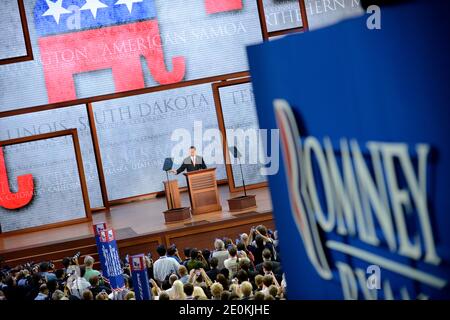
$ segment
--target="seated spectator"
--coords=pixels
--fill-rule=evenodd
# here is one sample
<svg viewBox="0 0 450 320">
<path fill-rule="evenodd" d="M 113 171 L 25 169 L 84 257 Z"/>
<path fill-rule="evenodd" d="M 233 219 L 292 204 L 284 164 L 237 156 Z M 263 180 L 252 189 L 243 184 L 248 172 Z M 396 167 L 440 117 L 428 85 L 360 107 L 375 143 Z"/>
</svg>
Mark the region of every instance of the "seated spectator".
<svg viewBox="0 0 450 320">
<path fill-rule="evenodd" d="M 111 289 L 101 284 L 98 276 L 92 276 L 89 281 L 90 285 L 89 289 L 92 293 L 94 297 L 98 295 L 99 293 L 103 291 L 109 294 L 111 293 Z"/>
<path fill-rule="evenodd" d="M 51 279 L 55 279 L 56 281 L 56 275 L 55 277 L 54 273 L 50 272 L 50 264 L 47 262 L 43 262 L 39 264 L 39 270 L 41 277 L 45 279 L 46 281 Z"/>
<path fill-rule="evenodd" d="M 240 259 L 239 264 L 239 269 L 246 272 L 250 282 L 254 282 L 254 279 L 257 274 L 256 271 L 251 270 L 251 267 L 252 265 L 249 259 Z"/>
<path fill-rule="evenodd" d="M 184 290 L 185 296 L 186 294 L 185 300 L 192 300 L 194 299 L 193 294 L 194 286 L 190 283 L 186 283 L 184 286 Z"/>
<path fill-rule="evenodd" d="M 6 298 L 6 300 L 11 301 L 16 301 L 20 299 L 19 290 L 17 286 L 15 278 L 12 276 L 7 276 L 4 282 L 4 284 L 2 290 Z M 38 295 L 39 291 L 34 295 L 33 299 Z"/>
<path fill-rule="evenodd" d="M 128 292 L 125 296 L 125 299 L 123 300 L 136 300 L 135 295 L 136 294 L 132 291 Z"/>
<path fill-rule="evenodd" d="M 207 300 L 207 297 L 203 289 L 199 286 L 194 286 L 193 295 L 194 299 L 197 300 Z"/>
<path fill-rule="evenodd" d="M 92 276 L 100 276 L 100 272 L 94 269 L 93 268 L 94 262 L 95 262 L 94 258 L 90 256 L 86 256 L 84 259 L 85 271 L 84 277 L 88 282 Z"/>
<path fill-rule="evenodd" d="M 275 285 L 271 285 L 268 290 L 268 294 L 270 295 L 275 299 L 277 299 L 279 290 Z"/>
<path fill-rule="evenodd" d="M 157 296 L 158 298 L 157 300 L 163 301 L 166 300 L 170 300 L 170 299 L 169 295 L 165 292 L 161 292 L 159 296 Z M 185 300 L 183 299 L 178 299 L 181 300 Z"/>
<path fill-rule="evenodd" d="M 107 293 L 105 292 L 100 292 L 95 298 L 95 300 L 109 300 L 109 297 Z"/>
<path fill-rule="evenodd" d="M 216 280 L 216 281 L 222 285 L 223 289 L 227 291 L 229 288 L 229 282 L 228 278 L 223 275 L 221 273 L 217 275 Z"/>
<path fill-rule="evenodd" d="M 233 283 L 230 287 L 230 289 L 231 295 L 237 297 L 239 300 L 241 297 L 241 293 L 239 284 L 235 283 Z M 232 296 L 230 299 L 233 298 Z"/>
<path fill-rule="evenodd" d="M 265 294 L 260 291 L 257 291 L 254 295 L 253 300 L 258 301 L 266 300 L 265 299 Z"/>
<path fill-rule="evenodd" d="M 166 249 L 164 245 L 159 245 L 157 248 L 158 255 L 161 256 L 154 263 L 153 269 L 154 277 L 161 285 L 166 277 L 171 274 L 176 272 L 180 266 L 178 262 L 174 259 L 166 256 Z"/>
<path fill-rule="evenodd" d="M 94 298 L 93 294 L 89 289 L 85 289 L 82 294 L 82 298 L 80 299 L 85 300 L 94 300 Z"/>
<path fill-rule="evenodd" d="M 212 256 L 213 258 L 217 258 L 218 262 L 218 264 L 217 265 L 219 270 L 224 268 L 224 261 L 229 258 L 227 257 L 229 256 L 227 250 L 225 249 L 225 245 L 223 241 L 219 239 L 216 239 L 214 243 L 215 250 L 213 251 Z"/>
<path fill-rule="evenodd" d="M 262 283 L 263 281 L 263 287 L 261 291 L 263 293 L 266 295 L 268 294 L 269 287 L 274 284 L 273 279 L 274 278 L 270 275 L 264 275 L 263 278 Z"/>
<path fill-rule="evenodd" d="M 217 283 L 213 283 L 211 287 L 212 300 L 221 300 L 221 296 L 224 289 L 222 285 L 220 283 L 216 282 Z"/>
<path fill-rule="evenodd" d="M 224 269 L 221 269 L 219 273 L 223 275 L 228 279 L 230 278 L 230 271 L 226 268 L 222 268 Z"/>
<path fill-rule="evenodd" d="M 249 280 L 249 278 L 247 272 L 243 270 L 239 270 L 236 275 L 236 277 L 238 281 L 239 285 L 240 284 L 244 282 Z"/>
<path fill-rule="evenodd" d="M 260 274 L 264 275 L 263 266 L 264 262 L 270 262 L 272 266 L 270 271 L 273 271 L 276 275 L 280 275 L 280 277 L 282 273 L 281 264 L 278 262 L 273 260 L 272 253 L 269 249 L 265 248 L 262 253 L 263 260 L 264 261 L 256 266 L 256 271 Z"/>
<path fill-rule="evenodd" d="M 56 301 L 59 300 L 67 300 L 67 298 L 65 296 L 64 292 L 60 290 L 56 290 L 53 294 L 52 296 L 52 300 Z"/>
<path fill-rule="evenodd" d="M 211 251 L 208 249 L 206 248 L 202 250 L 202 254 L 204 258 L 208 261 L 210 260 L 211 256 Z"/>
<path fill-rule="evenodd" d="M 65 269 L 57 269 L 55 272 L 56 279 L 57 283 L 58 289 L 59 290 L 63 291 L 64 290 L 66 274 L 64 270 Z"/>
<path fill-rule="evenodd" d="M 42 284 L 39 289 L 39 292 L 37 296 L 34 300 L 47 300 L 48 298 L 48 289 L 46 284 Z"/>
<path fill-rule="evenodd" d="M 167 257 L 175 259 L 178 263 L 181 263 L 182 261 L 178 253 L 178 249 L 177 248 L 174 244 L 167 249 Z"/>
<path fill-rule="evenodd" d="M 182 265 L 186 266 L 187 264 L 190 260 L 191 248 L 187 248 L 189 247 L 183 249 L 184 258 L 185 257 L 183 261 L 182 260 Z"/>
<path fill-rule="evenodd" d="M 210 261 L 210 271 L 209 269 L 206 273 L 210 279 L 214 281 L 219 273 L 218 265 L 218 261 L 217 257 L 212 257 Z"/>
<path fill-rule="evenodd" d="M 240 236 L 240 243 L 241 243 L 246 247 L 250 244 L 249 241 L 249 237 L 246 233 L 242 233 Z"/>
<path fill-rule="evenodd" d="M 221 296 L 221 300 L 227 301 L 230 300 L 230 295 L 231 295 L 229 291 L 223 291 Z"/>
<path fill-rule="evenodd" d="M 231 239 L 229 238 L 225 238 L 223 239 L 225 247 L 227 250 L 231 245 L 232 247 L 233 243 Z"/>
<path fill-rule="evenodd" d="M 51 298 L 53 294 L 58 288 L 58 284 L 56 279 L 51 279 L 47 281 L 48 295 L 49 299 L 47 300 L 51 300 Z"/>
<path fill-rule="evenodd" d="M 263 277 L 262 275 L 258 275 L 256 276 L 255 277 L 255 287 L 256 285 L 255 291 L 261 291 L 263 288 Z"/>
<path fill-rule="evenodd" d="M 169 284 L 172 285 L 173 285 L 174 282 L 179 279 L 177 274 L 171 274 L 169 277 Z"/>
<path fill-rule="evenodd" d="M 178 269 L 179 280 L 184 284 L 188 282 L 189 278 L 188 272 L 186 267 L 184 265 L 180 265 L 180 267 Z"/>
<path fill-rule="evenodd" d="M 253 288 L 251 283 L 247 281 L 243 281 L 240 286 L 240 290 L 242 294 L 242 300 L 250 300 L 252 296 L 252 294 Z"/>
</svg>

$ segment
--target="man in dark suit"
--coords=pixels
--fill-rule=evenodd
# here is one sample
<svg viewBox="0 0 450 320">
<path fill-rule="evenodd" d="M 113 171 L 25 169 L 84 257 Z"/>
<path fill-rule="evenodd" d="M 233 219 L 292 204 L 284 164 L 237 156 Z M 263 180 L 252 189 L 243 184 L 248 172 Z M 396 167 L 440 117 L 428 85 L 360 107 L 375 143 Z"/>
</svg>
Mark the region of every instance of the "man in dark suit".
<svg viewBox="0 0 450 320">
<path fill-rule="evenodd" d="M 188 172 L 204 169 L 208 168 L 207 167 L 202 157 L 196 155 L 196 148 L 192 145 L 189 150 L 190 156 L 189 156 L 184 159 L 182 164 L 178 170 L 171 170 L 172 173 L 177 174 L 178 174 L 186 170 Z"/>
</svg>

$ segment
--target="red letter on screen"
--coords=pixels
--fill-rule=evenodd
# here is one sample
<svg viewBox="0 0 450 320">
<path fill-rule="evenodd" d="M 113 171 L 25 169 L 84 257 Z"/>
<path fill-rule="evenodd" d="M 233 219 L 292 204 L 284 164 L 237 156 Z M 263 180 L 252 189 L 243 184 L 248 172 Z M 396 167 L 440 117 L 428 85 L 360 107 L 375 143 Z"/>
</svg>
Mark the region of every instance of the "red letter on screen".
<svg viewBox="0 0 450 320">
<path fill-rule="evenodd" d="M 241 10 L 243 7 L 242 0 L 205 0 L 206 10 L 208 14 L 212 14 L 221 12 L 237 10 Z"/>
<path fill-rule="evenodd" d="M 33 178 L 31 174 L 22 175 L 17 178 L 18 191 L 14 193 L 10 191 L 7 174 L 4 158 L 3 150 L 0 146 L 0 207 L 3 207 L 7 209 L 17 209 L 22 207 L 28 204 L 31 200 L 33 196 L 34 186 L 33 182 Z"/>
</svg>

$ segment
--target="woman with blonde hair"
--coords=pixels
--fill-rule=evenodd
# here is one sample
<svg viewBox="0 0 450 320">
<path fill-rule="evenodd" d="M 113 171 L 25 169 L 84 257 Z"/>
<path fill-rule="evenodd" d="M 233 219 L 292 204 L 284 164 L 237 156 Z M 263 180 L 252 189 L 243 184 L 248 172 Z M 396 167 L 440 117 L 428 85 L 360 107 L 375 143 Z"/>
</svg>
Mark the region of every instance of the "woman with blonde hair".
<svg viewBox="0 0 450 320">
<path fill-rule="evenodd" d="M 172 288 L 173 290 L 170 298 L 173 300 L 185 300 L 186 296 L 186 295 L 184 292 L 184 287 L 183 283 L 179 280 L 175 280 L 172 286 Z"/>
<path fill-rule="evenodd" d="M 240 298 L 242 297 L 242 295 L 239 284 L 235 283 L 233 283 L 230 287 L 230 291 L 233 296 L 233 294 Z"/>
<path fill-rule="evenodd" d="M 195 286 L 193 291 L 193 295 L 194 299 L 199 300 L 207 300 L 207 297 L 202 288 L 198 286 Z"/>
<path fill-rule="evenodd" d="M 224 291 L 223 287 L 220 283 L 216 282 L 214 283 L 213 283 L 210 289 L 211 290 L 212 300 L 221 300 L 221 296 L 223 291 Z"/>
</svg>

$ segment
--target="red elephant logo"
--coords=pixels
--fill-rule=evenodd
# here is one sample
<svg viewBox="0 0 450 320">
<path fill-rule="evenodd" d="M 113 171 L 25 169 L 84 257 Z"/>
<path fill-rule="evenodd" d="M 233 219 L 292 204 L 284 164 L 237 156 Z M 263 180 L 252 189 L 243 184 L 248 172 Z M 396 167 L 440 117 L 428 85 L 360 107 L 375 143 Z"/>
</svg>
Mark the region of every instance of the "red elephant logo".
<svg viewBox="0 0 450 320">
<path fill-rule="evenodd" d="M 116 92 L 145 88 L 141 57 L 145 58 L 150 73 L 156 82 L 162 85 L 180 82 L 185 77 L 186 68 L 185 57 L 178 56 L 171 59 L 171 70 L 166 66 L 154 0 L 37 0 L 34 10 L 34 19 L 37 32 L 39 36 L 38 41 L 48 95 L 49 103 L 73 100 L 77 97 L 73 76 L 80 73 L 106 69 L 112 70 Z M 242 0 L 204 0 L 207 14 L 212 14 L 220 12 L 242 9 Z M 75 14 L 78 18 L 74 19 Z"/>
</svg>

